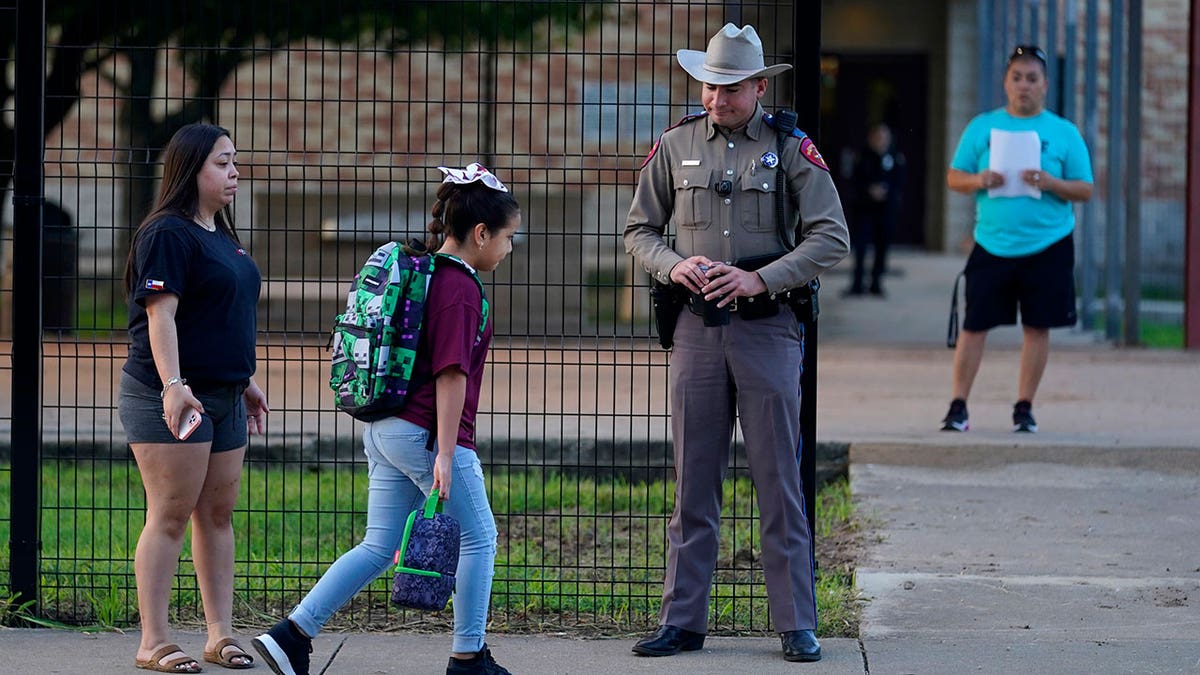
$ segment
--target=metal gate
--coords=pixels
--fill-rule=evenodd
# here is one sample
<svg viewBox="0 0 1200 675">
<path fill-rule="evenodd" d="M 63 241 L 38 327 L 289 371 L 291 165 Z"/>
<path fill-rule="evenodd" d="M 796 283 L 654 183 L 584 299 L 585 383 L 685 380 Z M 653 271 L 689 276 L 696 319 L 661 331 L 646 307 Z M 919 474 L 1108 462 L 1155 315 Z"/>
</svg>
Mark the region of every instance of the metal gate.
<svg viewBox="0 0 1200 675">
<path fill-rule="evenodd" d="M 115 410 L 116 385 L 127 347 L 123 267 L 131 232 L 153 199 L 164 144 L 181 124 L 204 119 L 229 128 L 239 152 L 241 190 L 235 204 L 236 229 L 262 271 L 257 379 L 272 403 L 267 435 L 252 438 L 235 521 L 237 612 L 247 618 L 289 609 L 337 555 L 355 545 L 364 527 L 366 478 L 357 422 L 333 410 L 326 383 L 328 331 L 360 262 L 377 244 L 424 233 L 440 166 L 480 161 L 502 177 L 522 205 L 523 227 L 512 257 L 487 279 L 496 333 L 477 432 L 500 536 L 492 614 L 509 627 L 634 629 L 655 623 L 673 493 L 666 411 L 666 358 L 652 338 L 644 276 L 624 253 L 620 235 L 642 158 L 663 128 L 695 107 L 696 91 L 672 59 L 675 49 L 701 46 L 727 19 L 758 24 L 772 60 L 791 60 L 793 7 L 791 2 L 389 2 L 187 3 L 82 1 L 47 4 L 44 64 L 36 63 L 41 29 L 40 1 L 1 7 L 6 44 L 14 44 L 21 100 L 44 98 L 44 123 L 16 109 L 16 169 L 31 168 L 17 183 L 14 218 L 25 229 L 41 220 L 41 257 L 31 228 L 2 243 L 13 254 L 15 290 L 0 298 L 8 324 L 3 379 L 24 382 L 3 414 L 13 451 L 0 476 L 12 485 L 0 565 L 18 591 L 35 589 L 37 615 L 57 621 L 122 625 L 137 620 L 132 557 L 145 510 L 141 485 Z M 731 474 L 723 545 L 714 600 L 714 630 L 766 630 L 768 621 L 760 568 L 753 562 L 758 528 L 745 463 L 738 459 Z M 352 621 L 382 625 L 428 620 L 389 608 L 384 581 L 354 600 Z M 199 597 L 186 545 L 171 604 L 182 620 L 199 614 Z M 787 101 L 795 86 L 784 81 L 771 97 Z M 42 326 L 34 290 L 40 278 Z"/>
</svg>

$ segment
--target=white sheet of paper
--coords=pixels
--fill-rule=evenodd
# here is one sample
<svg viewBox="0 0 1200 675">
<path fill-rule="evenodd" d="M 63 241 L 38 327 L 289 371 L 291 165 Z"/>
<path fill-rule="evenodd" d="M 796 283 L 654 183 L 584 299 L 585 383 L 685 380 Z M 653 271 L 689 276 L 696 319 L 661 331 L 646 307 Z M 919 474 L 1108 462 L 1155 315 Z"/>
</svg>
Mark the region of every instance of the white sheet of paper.
<svg viewBox="0 0 1200 675">
<path fill-rule="evenodd" d="M 1002 174 L 1004 178 L 1003 185 L 987 190 L 990 197 L 1014 197 L 1025 196 L 1040 198 L 1041 190 L 1025 183 L 1021 178 L 1021 171 L 1029 169 L 1041 170 L 1040 159 L 1041 142 L 1037 131 L 1010 131 L 991 129 L 989 170 Z"/>
</svg>

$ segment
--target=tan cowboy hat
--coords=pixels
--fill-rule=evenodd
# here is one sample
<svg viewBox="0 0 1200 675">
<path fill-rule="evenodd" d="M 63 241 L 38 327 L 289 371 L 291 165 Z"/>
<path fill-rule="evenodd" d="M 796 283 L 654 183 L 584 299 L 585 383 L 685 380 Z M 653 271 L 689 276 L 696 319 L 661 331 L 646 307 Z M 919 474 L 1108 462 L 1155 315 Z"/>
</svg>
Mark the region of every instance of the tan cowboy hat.
<svg viewBox="0 0 1200 675">
<path fill-rule="evenodd" d="M 715 85 L 733 84 L 750 78 L 771 77 L 792 68 L 791 64 L 779 64 L 768 67 L 764 66 L 762 43 L 754 28 L 749 25 L 739 28 L 730 22 L 709 40 L 708 51 L 678 50 L 677 59 L 682 68 L 700 82 Z"/>
</svg>

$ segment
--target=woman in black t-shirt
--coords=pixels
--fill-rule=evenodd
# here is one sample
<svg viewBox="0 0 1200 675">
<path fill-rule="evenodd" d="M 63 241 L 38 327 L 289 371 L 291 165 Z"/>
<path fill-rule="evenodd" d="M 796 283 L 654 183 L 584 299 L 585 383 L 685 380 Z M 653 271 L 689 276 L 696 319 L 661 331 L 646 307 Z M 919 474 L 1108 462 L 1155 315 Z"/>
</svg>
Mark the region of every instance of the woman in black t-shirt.
<svg viewBox="0 0 1200 675">
<path fill-rule="evenodd" d="M 255 369 L 256 306 L 261 280 L 258 268 L 241 245 L 233 227 L 230 207 L 237 190 L 236 150 L 227 130 L 209 124 L 191 124 L 177 131 L 165 150 L 163 178 L 155 206 L 136 231 L 124 274 L 129 294 L 129 356 L 123 368 L 118 400 L 119 414 L 145 486 L 147 515 L 134 558 L 142 636 L 135 663 L 140 668 L 165 672 L 200 672 L 200 664 L 169 639 L 168 613 L 170 592 L 188 522 L 192 523 L 192 551 L 208 629 L 203 659 L 230 668 L 252 668 L 253 658 L 232 639 L 234 544 L 231 516 L 237 499 L 248 433 L 263 433 L 268 409 L 265 395 L 252 379 Z"/>
</svg>

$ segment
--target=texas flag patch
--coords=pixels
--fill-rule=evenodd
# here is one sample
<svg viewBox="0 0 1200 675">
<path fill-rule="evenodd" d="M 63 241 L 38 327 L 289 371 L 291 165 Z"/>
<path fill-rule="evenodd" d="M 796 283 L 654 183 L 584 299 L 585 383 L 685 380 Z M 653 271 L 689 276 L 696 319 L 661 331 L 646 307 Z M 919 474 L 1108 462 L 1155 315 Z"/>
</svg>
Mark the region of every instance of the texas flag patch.
<svg viewBox="0 0 1200 675">
<path fill-rule="evenodd" d="M 164 290 L 164 282 L 160 280 L 151 279 L 147 279 L 145 283 L 145 287 L 147 290 L 160 291 Z"/>
</svg>

